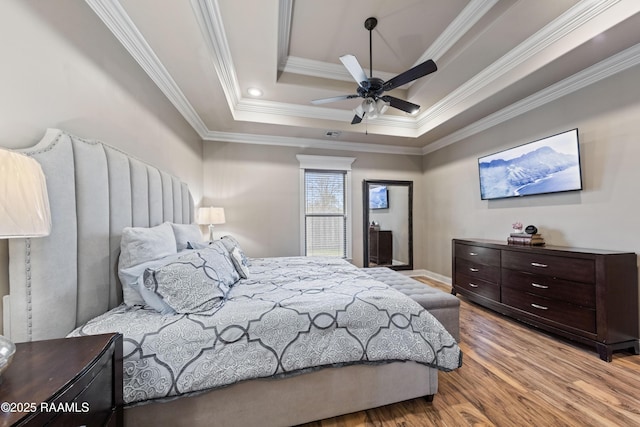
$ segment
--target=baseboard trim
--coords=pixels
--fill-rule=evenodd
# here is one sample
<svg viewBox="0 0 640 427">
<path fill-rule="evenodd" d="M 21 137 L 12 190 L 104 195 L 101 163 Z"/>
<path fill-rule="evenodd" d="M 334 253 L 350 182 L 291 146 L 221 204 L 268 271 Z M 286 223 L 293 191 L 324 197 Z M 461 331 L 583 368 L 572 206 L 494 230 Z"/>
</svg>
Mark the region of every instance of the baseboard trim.
<svg viewBox="0 0 640 427">
<path fill-rule="evenodd" d="M 450 277 L 446 276 L 424 269 L 419 269 L 415 270 L 398 271 L 411 277 L 414 276 L 425 276 L 432 279 L 439 281 L 446 284 L 450 286 L 452 285 L 452 281 Z"/>
</svg>

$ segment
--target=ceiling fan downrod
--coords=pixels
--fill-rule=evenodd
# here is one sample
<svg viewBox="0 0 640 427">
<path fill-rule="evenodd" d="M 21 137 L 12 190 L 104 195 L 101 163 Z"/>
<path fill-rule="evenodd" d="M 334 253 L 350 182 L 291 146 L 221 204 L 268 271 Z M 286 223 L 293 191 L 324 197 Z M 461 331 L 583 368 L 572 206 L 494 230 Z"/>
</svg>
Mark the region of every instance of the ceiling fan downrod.
<svg viewBox="0 0 640 427">
<path fill-rule="evenodd" d="M 370 78 L 373 78 L 372 57 L 372 33 L 373 29 L 377 26 L 377 19 L 374 17 L 369 17 L 369 18 L 365 20 L 364 26 L 369 32 L 370 44 L 369 42 L 370 64 Z"/>
</svg>

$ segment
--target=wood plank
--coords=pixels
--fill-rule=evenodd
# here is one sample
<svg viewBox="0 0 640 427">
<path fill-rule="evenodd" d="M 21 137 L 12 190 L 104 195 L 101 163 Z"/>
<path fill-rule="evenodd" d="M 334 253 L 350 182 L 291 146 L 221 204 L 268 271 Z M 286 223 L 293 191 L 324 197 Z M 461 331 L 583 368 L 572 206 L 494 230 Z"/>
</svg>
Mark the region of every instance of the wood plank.
<svg viewBox="0 0 640 427">
<path fill-rule="evenodd" d="M 615 353 L 611 364 L 600 360 L 593 349 L 546 333 L 495 313 L 472 303 L 461 296 L 460 321 L 460 345 L 463 352 L 463 367 L 453 372 L 439 372 L 439 390 L 432 404 L 421 398 L 308 424 L 305 427 L 344 427 L 367 426 L 393 427 L 402 426 L 571 426 L 619 426 L 640 425 L 640 356 L 629 353 Z M 449 293 L 450 286 L 421 276 L 419 281 Z"/>
</svg>

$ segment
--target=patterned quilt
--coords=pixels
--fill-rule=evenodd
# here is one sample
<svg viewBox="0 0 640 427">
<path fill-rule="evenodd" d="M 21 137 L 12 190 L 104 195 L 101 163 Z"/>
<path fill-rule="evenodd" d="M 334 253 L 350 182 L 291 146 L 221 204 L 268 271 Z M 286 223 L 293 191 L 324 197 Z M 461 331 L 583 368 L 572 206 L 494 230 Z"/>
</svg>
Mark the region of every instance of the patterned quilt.
<svg viewBox="0 0 640 427">
<path fill-rule="evenodd" d="M 332 258 L 288 257 L 279 258 L 251 259 L 250 278 L 238 281 L 215 308 L 196 314 L 163 315 L 151 309 L 122 305 L 92 320 L 72 332 L 70 336 L 117 332 L 124 334 L 124 399 L 128 404 L 152 399 L 167 398 L 224 386 L 243 380 L 287 375 L 324 367 L 361 363 L 382 363 L 392 361 L 412 361 L 447 371 L 461 367 L 461 353 L 455 341 L 435 318 L 409 297 L 372 278 L 346 261 Z"/>
</svg>

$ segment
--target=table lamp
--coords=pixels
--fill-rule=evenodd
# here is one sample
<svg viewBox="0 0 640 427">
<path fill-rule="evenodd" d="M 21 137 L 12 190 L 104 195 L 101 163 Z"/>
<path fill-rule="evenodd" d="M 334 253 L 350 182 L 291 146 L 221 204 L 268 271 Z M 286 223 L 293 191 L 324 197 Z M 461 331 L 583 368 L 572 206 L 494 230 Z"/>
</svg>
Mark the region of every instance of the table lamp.
<svg viewBox="0 0 640 427">
<path fill-rule="evenodd" d="M 19 153 L 0 148 L 0 239 L 40 237 L 49 235 L 51 230 L 51 218 L 45 177 L 40 165 L 35 159 Z M 16 350 L 14 343 L 0 334 L 0 376 L 10 363 Z"/>
<path fill-rule="evenodd" d="M 198 224 L 204 225 L 208 225 L 209 229 L 209 240 L 213 241 L 213 231 L 214 225 L 226 223 L 225 218 L 224 208 L 218 207 L 200 207 L 198 213 Z"/>
</svg>

